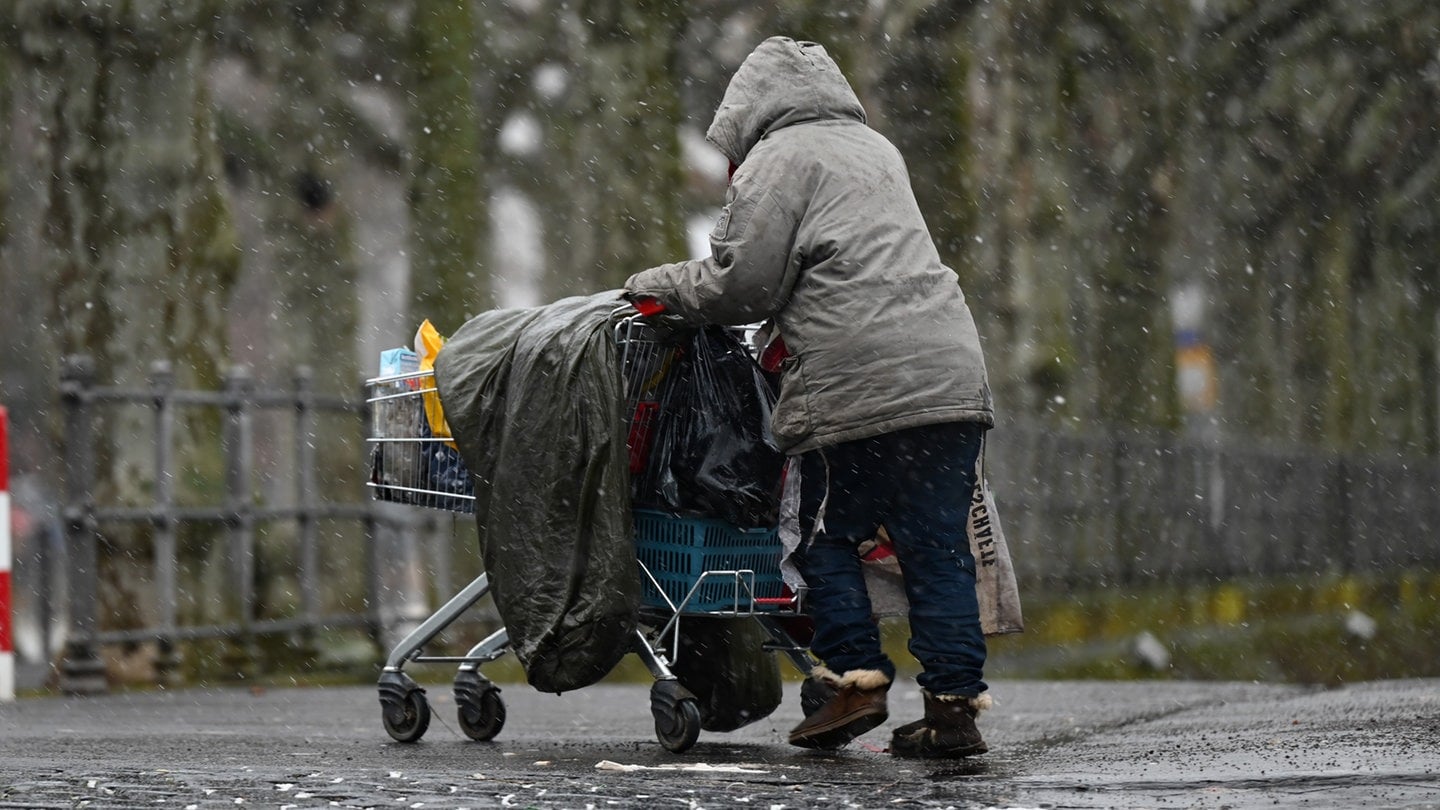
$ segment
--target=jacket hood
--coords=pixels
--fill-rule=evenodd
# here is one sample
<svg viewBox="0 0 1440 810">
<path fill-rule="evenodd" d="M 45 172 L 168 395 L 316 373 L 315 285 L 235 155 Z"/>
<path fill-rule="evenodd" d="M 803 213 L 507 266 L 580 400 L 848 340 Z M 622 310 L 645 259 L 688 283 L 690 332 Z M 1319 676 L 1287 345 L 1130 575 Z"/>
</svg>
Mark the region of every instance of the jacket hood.
<svg viewBox="0 0 1440 810">
<path fill-rule="evenodd" d="M 741 164 L 752 148 L 769 132 L 793 124 L 810 121 L 835 119 L 865 122 L 865 115 L 859 100 L 838 66 L 821 45 L 811 42 L 800 42 L 784 37 L 771 37 L 755 48 L 733 75 L 705 137 L 736 165 Z"/>
</svg>

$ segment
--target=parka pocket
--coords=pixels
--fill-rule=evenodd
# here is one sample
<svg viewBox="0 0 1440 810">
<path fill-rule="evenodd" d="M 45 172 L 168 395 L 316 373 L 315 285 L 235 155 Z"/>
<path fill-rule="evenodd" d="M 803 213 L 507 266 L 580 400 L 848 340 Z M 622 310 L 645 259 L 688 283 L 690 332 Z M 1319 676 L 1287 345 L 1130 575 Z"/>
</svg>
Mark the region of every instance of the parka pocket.
<svg viewBox="0 0 1440 810">
<path fill-rule="evenodd" d="M 732 205 L 728 204 L 722 210 L 721 214 L 715 226 L 710 235 L 711 240 L 721 241 L 725 240 L 729 234 L 729 228 L 732 216 Z"/>
<path fill-rule="evenodd" d="M 809 395 L 800 357 L 794 355 L 784 358 L 780 365 L 781 378 L 779 395 L 772 418 L 772 429 L 781 446 L 790 446 L 808 436 L 813 431 L 812 416 L 809 406 Z"/>
</svg>

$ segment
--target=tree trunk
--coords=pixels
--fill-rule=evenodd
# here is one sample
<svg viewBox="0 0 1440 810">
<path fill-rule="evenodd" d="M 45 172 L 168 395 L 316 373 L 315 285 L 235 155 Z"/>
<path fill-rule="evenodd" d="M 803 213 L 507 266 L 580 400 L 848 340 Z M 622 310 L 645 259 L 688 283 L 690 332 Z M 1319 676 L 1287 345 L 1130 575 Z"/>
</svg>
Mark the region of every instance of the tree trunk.
<svg viewBox="0 0 1440 810">
<path fill-rule="evenodd" d="M 671 4 L 660 2 L 625 3 L 612 0 L 591 0 L 572 11 L 558 11 L 562 47 L 549 52 L 565 69 L 570 84 L 547 121 L 546 165 L 540 193 L 553 214 L 555 226 L 546 237 L 551 254 L 548 287 L 555 296 L 618 288 L 629 275 L 654 265 L 687 257 L 683 218 L 678 216 L 684 179 L 679 157 L 678 128 L 681 114 L 677 86 L 676 48 L 684 16 Z"/>
<path fill-rule="evenodd" d="M 44 198 L 41 271 L 49 283 L 49 316 L 31 323 L 39 338 L 28 343 L 57 370 L 60 355 L 92 354 L 100 383 L 134 387 L 145 383 L 153 360 L 174 359 L 178 386 L 217 388 L 226 358 L 224 315 L 239 259 L 229 213 L 218 183 L 221 171 L 202 79 L 212 11 L 203 4 L 145 0 L 100 6 L 55 0 L 22 0 L 14 8 L 22 81 L 36 103 L 45 139 L 41 151 L 48 185 Z M 102 410 L 96 426 L 97 502 L 126 505 L 146 503 L 154 484 L 147 415 L 138 409 Z M 118 626 L 128 626 L 148 604 L 145 530 L 107 532 L 101 572 L 101 606 Z M 182 457 L 216 429 L 213 417 L 191 417 L 176 427 Z"/>
<path fill-rule="evenodd" d="M 1404 79 L 1430 68 L 1440 41 L 1440 8 L 1410 0 L 1365 4 L 1275 1 L 1207 19 L 1198 74 L 1204 80 L 1196 99 L 1222 127 L 1212 133 L 1217 161 L 1207 167 L 1220 190 L 1212 217 L 1221 232 L 1240 242 L 1237 259 L 1217 267 L 1226 323 L 1220 358 L 1226 369 L 1222 420 L 1236 432 L 1347 447 L 1394 446 L 1436 452 L 1433 373 L 1435 302 L 1423 280 L 1440 248 L 1440 226 L 1431 203 L 1440 187 L 1439 92 L 1435 83 Z"/>
<path fill-rule="evenodd" d="M 411 36 L 408 46 L 412 106 L 411 123 L 413 182 L 411 193 L 413 310 L 415 322 L 428 317 L 444 335 L 450 334 L 472 315 L 493 305 L 495 299 L 482 258 L 488 224 L 488 201 L 481 164 L 480 116 L 474 87 L 476 56 L 481 44 L 476 17 L 480 13 L 468 0 L 414 0 Z"/>
</svg>

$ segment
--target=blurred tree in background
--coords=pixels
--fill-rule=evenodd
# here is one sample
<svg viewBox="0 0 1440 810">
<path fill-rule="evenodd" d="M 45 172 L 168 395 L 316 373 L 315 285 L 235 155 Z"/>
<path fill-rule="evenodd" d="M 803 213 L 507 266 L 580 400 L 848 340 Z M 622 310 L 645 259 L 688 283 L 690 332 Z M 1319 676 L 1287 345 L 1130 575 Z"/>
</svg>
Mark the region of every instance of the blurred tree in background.
<svg viewBox="0 0 1440 810">
<path fill-rule="evenodd" d="M 1398 447 L 1433 455 L 1440 451 L 1437 435 L 1437 297 L 1440 291 L 1440 139 L 1440 6 L 1417 0 L 1389 0 L 1377 3 L 1220 3 L 1194 37 L 1192 127 L 1186 141 L 1187 175 L 1205 185 L 1197 202 L 1211 236 L 1196 258 L 1213 292 L 1228 430 L 1238 434 L 1370 449 Z"/>
<path fill-rule="evenodd" d="M 309 362 L 322 390 L 351 394 L 382 348 L 406 344 L 424 316 L 449 333 L 475 312 L 616 287 L 630 272 L 687 255 L 724 198 L 725 161 L 699 142 L 732 71 L 759 40 L 778 33 L 824 42 L 851 78 L 873 124 L 900 147 L 943 256 L 959 273 L 984 337 L 1000 415 L 1082 432 L 1123 424 L 1357 450 L 1440 455 L 1440 6 L 1426 0 L 1160 0 L 1156 1 L 776 0 L 749 4 L 595 0 L 130 0 L 15 0 L 0 6 L 0 283 L 6 308 L 0 382 L 18 428 L 16 470 L 53 475 L 59 357 L 92 354 L 102 383 L 139 383 L 154 359 L 173 359 L 180 385 L 213 387 L 231 363 L 248 363 L 262 386 Z M 149 486 L 139 425 L 112 424 L 102 453 L 109 491 L 140 495 Z"/>
<path fill-rule="evenodd" d="M 758 40 L 777 31 L 826 43 L 852 79 L 873 123 L 901 147 L 944 257 L 960 274 L 983 329 L 1001 412 L 1066 425 L 1206 426 L 1223 434 L 1437 453 L 1436 140 L 1440 11 L 1421 0 L 1347 4 L 1332 0 L 1169 0 L 1147 4 L 942 0 L 667 4 L 542 0 L 302 0 L 280 5 L 239 0 L 167 0 L 95 5 L 66 0 L 21 0 L 0 13 L 5 49 L 0 283 L 53 299 L 48 318 L 9 318 L 8 346 L 43 331 L 39 349 L 6 360 L 7 389 L 36 409 L 44 404 L 59 354 L 82 350 L 99 357 L 101 378 L 135 376 L 155 357 L 174 357 L 185 380 L 214 381 L 227 361 L 248 362 L 263 376 L 311 361 L 330 390 L 348 391 L 382 347 L 406 342 L 422 316 L 449 332 L 477 310 L 614 287 L 632 271 L 692 252 L 687 236 L 723 199 L 723 175 L 699 141 L 731 71 Z M 1219 374 L 1201 410 L 1176 387 L 1177 340 L 1199 342 Z M 1184 293 L 1204 314 L 1178 333 L 1173 308 Z M 137 295 L 167 302 L 160 319 L 134 317 Z"/>
<path fill-rule="evenodd" d="M 24 0 L 7 10 L 7 68 L 11 73 L 6 164 L 25 193 L 8 199 L 5 251 L 7 354 L 23 355 L 20 368 L 43 371 L 46 377 L 15 385 L 25 421 L 34 419 L 28 408 L 52 405 L 60 357 L 88 353 L 97 379 L 137 384 L 149 379 L 155 359 L 172 360 L 177 385 L 217 388 L 227 363 L 226 313 L 240 270 L 240 252 L 229 201 L 221 182 L 221 162 L 204 75 L 211 60 L 212 10 L 204 4 L 163 0 L 99 6 L 54 0 Z M 132 409 L 98 412 L 96 500 L 123 505 L 140 504 L 154 493 L 147 415 Z M 125 627 L 139 601 L 135 589 L 144 588 L 149 527 L 137 527 L 106 535 L 108 553 L 102 556 L 102 603 Z M 185 467 L 203 472 L 208 462 L 196 448 L 199 437 L 217 432 L 217 418 L 184 418 L 177 427 L 178 451 Z M 41 459 L 58 475 L 52 454 Z M 6 379 L 6 399 L 14 383 Z"/>
<path fill-rule="evenodd" d="M 482 154 L 494 152 L 482 147 L 479 97 L 472 87 L 480 73 L 482 47 L 480 16 L 490 12 L 463 0 L 414 0 L 408 34 L 401 37 L 407 62 L 403 86 L 409 86 L 412 184 L 410 190 L 413 228 L 411 236 L 415 307 L 447 335 L 477 311 L 490 307 L 492 295 L 480 261 L 485 240 L 488 204 Z"/>
</svg>

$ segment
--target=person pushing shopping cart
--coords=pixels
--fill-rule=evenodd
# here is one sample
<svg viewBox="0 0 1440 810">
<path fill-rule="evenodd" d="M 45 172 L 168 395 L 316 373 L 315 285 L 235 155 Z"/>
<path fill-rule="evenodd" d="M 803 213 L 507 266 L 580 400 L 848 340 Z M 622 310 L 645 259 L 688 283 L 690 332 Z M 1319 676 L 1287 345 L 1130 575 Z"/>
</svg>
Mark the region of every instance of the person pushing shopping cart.
<svg viewBox="0 0 1440 810">
<path fill-rule="evenodd" d="M 732 175 L 724 210 L 710 236 L 711 256 L 655 267 L 630 277 L 625 288 L 637 300 L 655 300 L 682 322 L 732 324 L 767 320 L 789 353 L 780 363 L 782 382 L 772 424 L 780 447 L 792 457 L 786 492 L 792 499 L 793 561 L 809 589 L 807 601 L 816 626 L 812 649 L 826 664 L 813 674 L 836 688 L 834 697 L 789 732 L 789 743 L 806 748 L 837 748 L 888 720 L 886 696 L 897 670 L 883 651 L 864 581 L 858 545 L 886 529 L 904 574 L 911 629 L 910 650 L 921 663 L 925 716 L 894 729 L 889 750 L 897 756 L 936 758 L 971 756 L 988 750 L 975 719 L 991 703 L 983 677 L 986 649 L 967 525 L 985 432 L 995 421 L 978 333 L 954 272 L 942 264 L 910 187 L 906 168 L 896 148 L 866 124 L 865 111 L 841 71 L 820 44 L 776 37 L 763 41 L 734 72 L 706 136 L 731 161 Z"/>
</svg>

